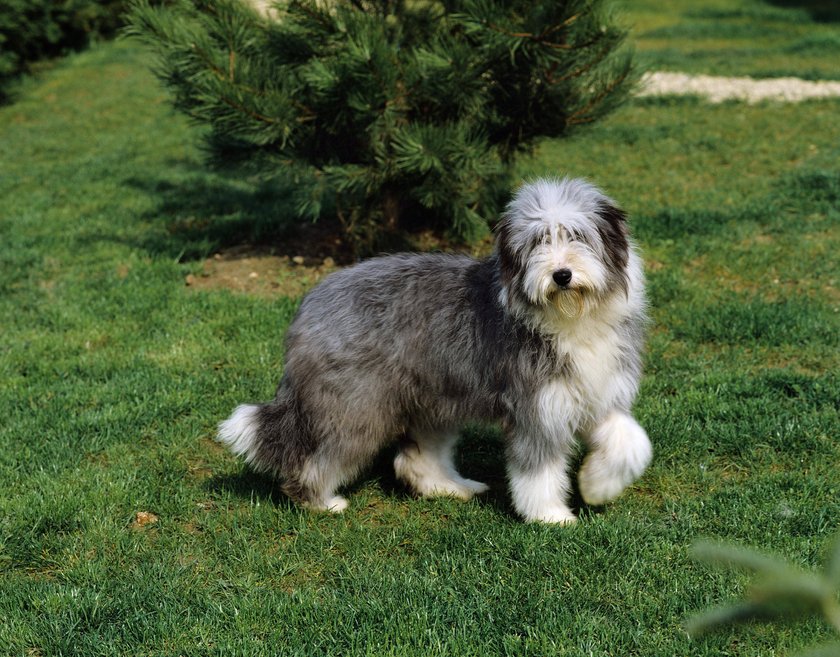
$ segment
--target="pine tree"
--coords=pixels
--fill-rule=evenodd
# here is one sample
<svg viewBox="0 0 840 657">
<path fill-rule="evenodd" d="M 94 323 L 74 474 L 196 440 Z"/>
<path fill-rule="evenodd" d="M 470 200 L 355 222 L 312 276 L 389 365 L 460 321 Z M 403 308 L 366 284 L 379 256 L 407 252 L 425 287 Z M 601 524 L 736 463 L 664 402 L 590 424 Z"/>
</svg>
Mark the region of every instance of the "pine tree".
<svg viewBox="0 0 840 657">
<path fill-rule="evenodd" d="M 539 138 L 561 136 L 606 114 L 624 99 L 635 80 L 630 54 L 619 47 L 624 38 L 604 0 L 285 0 L 262 14 L 242 0 L 178 0 L 161 7 L 137 0 L 129 17 L 130 33 L 150 43 L 158 53 L 157 74 L 174 92 L 176 106 L 198 121 L 210 125 L 208 144 L 215 159 L 225 164 L 240 163 L 296 181 L 294 202 L 300 218 L 334 214 L 357 243 L 370 245 L 379 234 L 412 225 L 447 227 L 456 237 L 469 239 L 484 231 L 508 192 L 516 156 L 531 150 Z"/>
</svg>

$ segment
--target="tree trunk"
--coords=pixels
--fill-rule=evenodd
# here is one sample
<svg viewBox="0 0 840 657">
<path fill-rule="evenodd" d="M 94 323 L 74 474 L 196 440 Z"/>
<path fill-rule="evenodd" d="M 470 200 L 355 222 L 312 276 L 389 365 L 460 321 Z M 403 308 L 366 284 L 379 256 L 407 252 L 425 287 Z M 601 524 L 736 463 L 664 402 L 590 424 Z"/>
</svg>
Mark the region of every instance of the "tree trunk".
<svg viewBox="0 0 840 657">
<path fill-rule="evenodd" d="M 385 232 L 393 234 L 398 231 L 401 209 L 400 195 L 398 191 L 390 188 L 385 190 L 382 203 L 383 217 L 383 228 Z"/>
</svg>

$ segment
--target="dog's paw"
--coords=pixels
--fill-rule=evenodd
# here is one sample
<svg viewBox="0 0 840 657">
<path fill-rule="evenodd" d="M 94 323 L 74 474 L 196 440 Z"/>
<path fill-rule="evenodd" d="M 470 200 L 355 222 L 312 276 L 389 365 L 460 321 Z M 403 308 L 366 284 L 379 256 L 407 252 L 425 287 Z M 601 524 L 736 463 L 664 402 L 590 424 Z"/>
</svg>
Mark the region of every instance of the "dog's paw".
<svg viewBox="0 0 840 657">
<path fill-rule="evenodd" d="M 343 512 L 349 505 L 349 501 L 345 497 L 341 496 L 334 496 L 328 500 L 325 506 L 325 510 L 331 513 L 335 513 L 337 514 Z"/>
<path fill-rule="evenodd" d="M 477 481 L 468 479 L 461 479 L 458 483 L 464 488 L 469 491 L 470 491 L 472 495 L 479 495 L 484 493 L 488 491 L 490 487 L 486 484 L 482 482 Z"/>
<path fill-rule="evenodd" d="M 413 484 L 412 487 L 419 496 L 432 498 L 437 497 L 450 497 L 463 500 L 469 500 L 476 495 L 486 492 L 489 488 L 485 483 L 467 479 L 442 479 L 440 480 L 427 480 Z"/>
<path fill-rule="evenodd" d="M 534 522 L 547 524 L 568 525 L 577 522 L 577 518 L 573 512 L 567 507 L 563 505 L 560 505 L 542 510 L 525 519 L 529 522 Z"/>
<path fill-rule="evenodd" d="M 396 457 L 394 463 L 396 475 L 417 495 L 421 497 L 451 497 L 464 500 L 468 500 L 478 494 L 486 492 L 489 488 L 486 484 L 461 477 L 448 460 L 426 454 L 403 450 Z"/>
<path fill-rule="evenodd" d="M 304 503 L 303 506 L 313 511 L 319 511 L 340 514 L 349 506 L 349 502 L 344 496 L 334 496 L 322 502 L 316 503 Z"/>
<path fill-rule="evenodd" d="M 628 415 L 616 413 L 603 423 L 593 432 L 592 441 L 593 448 L 584 461 L 578 476 L 579 489 L 583 500 L 589 505 L 602 505 L 617 498 L 625 488 L 634 482 L 644 471 L 652 459 L 652 446 L 645 431 Z"/>
<path fill-rule="evenodd" d="M 621 478 L 605 474 L 606 469 L 602 463 L 598 463 L 599 459 L 590 457 L 584 463 L 578 475 L 579 488 L 581 496 L 586 504 L 594 506 L 599 506 L 616 499 L 631 482 L 632 478 Z"/>
</svg>

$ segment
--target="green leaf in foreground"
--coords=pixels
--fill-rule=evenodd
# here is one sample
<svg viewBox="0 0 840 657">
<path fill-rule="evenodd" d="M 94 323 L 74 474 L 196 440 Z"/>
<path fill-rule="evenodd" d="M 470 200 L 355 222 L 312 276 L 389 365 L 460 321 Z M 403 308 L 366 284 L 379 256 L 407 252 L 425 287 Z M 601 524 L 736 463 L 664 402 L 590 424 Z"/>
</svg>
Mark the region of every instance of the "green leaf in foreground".
<svg viewBox="0 0 840 657">
<path fill-rule="evenodd" d="M 755 573 L 757 577 L 747 592 L 747 599 L 736 604 L 707 611 L 690 618 L 686 624 L 687 631 L 693 636 L 700 636 L 720 626 L 742 621 L 766 618 L 789 617 L 811 614 L 821 615 L 840 635 L 840 604 L 838 600 L 838 581 L 840 572 L 840 536 L 831 550 L 823 573 L 810 573 L 797 569 L 782 561 L 749 549 L 722 544 L 703 542 L 696 544 L 692 551 L 692 556 L 699 561 L 739 568 Z M 806 654 L 811 657 L 840 655 L 840 644 L 818 648 Z"/>
</svg>

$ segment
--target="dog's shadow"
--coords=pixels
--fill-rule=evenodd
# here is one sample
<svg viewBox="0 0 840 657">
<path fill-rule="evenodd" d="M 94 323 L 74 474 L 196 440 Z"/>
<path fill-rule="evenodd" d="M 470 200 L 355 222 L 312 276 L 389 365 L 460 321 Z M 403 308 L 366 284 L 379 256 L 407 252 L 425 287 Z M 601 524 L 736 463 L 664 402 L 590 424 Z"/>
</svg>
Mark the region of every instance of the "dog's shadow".
<svg viewBox="0 0 840 657">
<path fill-rule="evenodd" d="M 501 516 L 516 516 L 508 491 L 508 485 L 505 467 L 503 438 L 500 431 L 485 427 L 469 427 L 464 430 L 456 461 L 459 472 L 465 477 L 484 482 L 489 486 L 489 490 L 475 498 L 475 503 L 492 509 Z M 281 489 L 279 482 L 269 475 L 258 473 L 244 465 L 239 472 L 213 476 L 204 483 L 210 493 L 225 492 L 242 498 L 271 504 L 284 511 L 295 512 L 300 508 Z M 393 463 L 397 448 L 393 446 L 383 450 L 357 480 L 341 489 L 341 493 L 348 496 L 352 502 L 354 495 L 365 489 L 372 487 L 378 488 L 386 499 L 397 501 L 417 498 L 395 475 Z M 569 504 L 574 512 L 585 515 L 600 512 L 602 507 L 589 507 L 582 501 L 576 482 L 576 477 L 572 477 L 574 482 L 570 497 Z M 584 454 L 578 454 L 573 461 L 571 472 L 577 472 Z"/>
<path fill-rule="evenodd" d="M 281 509 L 292 511 L 299 507 L 281 489 L 280 481 L 269 475 L 256 472 L 244 464 L 238 472 L 213 476 L 205 482 L 205 488 L 211 493 L 224 492 L 245 499 L 257 500 L 263 503 L 270 503 Z M 352 500 L 353 496 L 366 488 L 375 487 L 381 491 L 384 497 L 391 499 L 404 499 L 412 497 L 411 491 L 395 477 L 393 462 L 396 452 L 396 447 L 384 449 L 356 480 L 340 489 L 340 493 L 348 496 Z"/>
<path fill-rule="evenodd" d="M 207 479 L 204 483 L 204 487 L 210 494 L 228 493 L 240 498 L 267 503 L 290 511 L 295 509 L 295 505 L 290 498 L 282 492 L 276 480 L 270 476 L 256 472 L 244 465 L 239 472 L 215 475 Z"/>
</svg>

